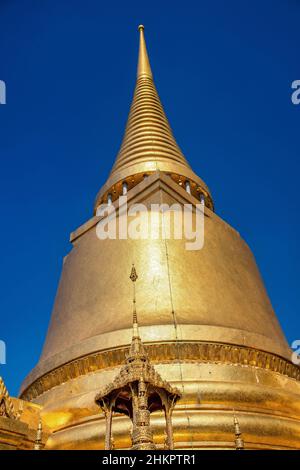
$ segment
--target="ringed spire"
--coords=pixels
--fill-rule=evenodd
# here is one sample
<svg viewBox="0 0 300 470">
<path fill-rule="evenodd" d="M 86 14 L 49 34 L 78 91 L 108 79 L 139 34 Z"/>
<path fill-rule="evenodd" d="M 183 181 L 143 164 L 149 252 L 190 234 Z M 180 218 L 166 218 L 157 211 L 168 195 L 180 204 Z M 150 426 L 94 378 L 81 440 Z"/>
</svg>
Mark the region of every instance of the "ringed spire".
<svg viewBox="0 0 300 470">
<path fill-rule="evenodd" d="M 175 138 L 161 102 L 154 82 L 145 40 L 144 25 L 138 26 L 139 34 L 139 47 L 136 85 L 123 139 L 113 167 L 106 183 L 97 195 L 95 206 L 95 212 L 99 204 L 111 200 L 117 199 L 122 192 L 122 187 L 124 183 L 129 190 L 141 181 L 143 177 L 156 171 L 160 171 L 171 176 L 173 180 L 181 185 L 188 181 L 191 186 L 191 193 L 197 197 L 203 194 L 208 207 L 212 206 L 212 200 L 208 189 L 204 182 L 194 173 L 178 145 Z"/>
</svg>

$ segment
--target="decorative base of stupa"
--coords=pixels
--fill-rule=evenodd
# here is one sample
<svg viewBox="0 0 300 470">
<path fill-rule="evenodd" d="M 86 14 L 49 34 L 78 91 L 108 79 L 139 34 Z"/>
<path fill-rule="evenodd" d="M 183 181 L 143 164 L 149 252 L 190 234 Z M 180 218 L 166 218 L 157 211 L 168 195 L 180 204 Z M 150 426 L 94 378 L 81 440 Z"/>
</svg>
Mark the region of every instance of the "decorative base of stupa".
<svg viewBox="0 0 300 470">
<path fill-rule="evenodd" d="M 246 449 L 300 449 L 300 382 L 288 376 L 258 366 L 231 364 L 192 362 L 183 359 L 181 363 L 154 364 L 159 373 L 182 391 L 183 395 L 174 410 L 172 420 L 175 449 L 235 449 L 234 413 L 238 418 Z M 47 442 L 47 449 L 104 449 L 105 431 L 105 419 L 94 402 L 95 393 L 103 383 L 109 383 L 116 373 L 116 367 L 82 376 L 64 383 L 39 397 L 36 401 L 45 405 L 43 412 L 44 422 L 54 431 Z M 113 419 L 113 436 L 115 449 L 130 449 L 132 445 L 130 436 L 131 422 L 129 418 L 115 415 Z M 164 414 L 154 412 L 150 418 L 154 436 L 154 443 L 158 449 L 164 449 L 166 436 Z"/>
</svg>

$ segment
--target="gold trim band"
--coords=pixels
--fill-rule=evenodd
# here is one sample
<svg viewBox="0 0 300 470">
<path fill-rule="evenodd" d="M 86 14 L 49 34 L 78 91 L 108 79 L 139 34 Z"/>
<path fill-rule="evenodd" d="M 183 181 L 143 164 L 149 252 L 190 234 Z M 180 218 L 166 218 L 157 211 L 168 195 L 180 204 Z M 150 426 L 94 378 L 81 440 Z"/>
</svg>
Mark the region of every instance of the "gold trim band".
<svg viewBox="0 0 300 470">
<path fill-rule="evenodd" d="M 217 363 L 256 367 L 276 372 L 300 381 L 300 367 L 279 356 L 259 350 L 246 347 L 219 343 L 193 342 L 169 342 L 165 343 L 156 343 L 146 345 L 151 363 L 189 362 L 206 363 Z M 21 398 L 30 401 L 41 395 L 52 388 L 77 377 L 101 370 L 119 366 L 123 364 L 128 348 L 119 348 L 93 353 L 65 364 L 40 377 L 21 393 Z"/>
</svg>

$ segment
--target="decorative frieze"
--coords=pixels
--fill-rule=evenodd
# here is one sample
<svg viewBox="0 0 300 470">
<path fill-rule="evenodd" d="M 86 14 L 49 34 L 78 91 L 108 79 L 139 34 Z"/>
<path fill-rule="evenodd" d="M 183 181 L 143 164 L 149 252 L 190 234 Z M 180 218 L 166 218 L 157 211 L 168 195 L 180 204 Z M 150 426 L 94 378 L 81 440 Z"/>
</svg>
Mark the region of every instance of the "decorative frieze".
<svg viewBox="0 0 300 470">
<path fill-rule="evenodd" d="M 238 365 L 248 367 L 253 367 L 270 370 L 300 381 L 300 367 L 279 356 L 259 350 L 241 346 L 218 343 L 194 342 L 167 342 L 165 343 L 156 343 L 147 345 L 147 352 L 152 363 L 170 363 L 175 362 L 190 363 L 214 363 Z M 21 398 L 25 400 L 32 400 L 54 387 L 70 380 L 89 373 L 109 368 L 121 366 L 128 351 L 128 348 L 119 348 L 97 352 L 77 359 L 51 371 L 38 379 L 23 392 Z"/>
</svg>

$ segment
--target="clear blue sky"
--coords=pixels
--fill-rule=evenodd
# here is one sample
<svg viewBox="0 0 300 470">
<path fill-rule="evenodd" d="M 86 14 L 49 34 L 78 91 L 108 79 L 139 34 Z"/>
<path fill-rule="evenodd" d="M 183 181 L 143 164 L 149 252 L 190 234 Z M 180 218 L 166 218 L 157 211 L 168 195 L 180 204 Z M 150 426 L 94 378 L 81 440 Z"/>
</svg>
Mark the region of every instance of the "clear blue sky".
<svg viewBox="0 0 300 470">
<path fill-rule="evenodd" d="M 158 90 L 177 139 L 194 170 L 203 178 L 212 190 L 217 213 L 237 229 L 253 250 L 272 302 L 289 342 L 300 337 L 299 303 L 299 168 L 299 146 L 300 106 L 293 105 L 290 98 L 292 81 L 300 78 L 299 46 L 300 42 L 300 3 L 296 0 L 157 1 L 145 2 L 136 1 L 60 0 L 0 0 L 0 79 L 7 83 L 7 104 L 0 107 L 1 268 L 0 275 L 1 339 L 7 343 L 7 365 L 0 367 L 0 372 L 12 394 L 17 394 L 21 381 L 38 360 L 46 332 L 61 270 L 63 256 L 70 250 L 69 233 L 91 216 L 94 198 L 98 190 L 105 181 L 119 147 L 135 83 L 138 40 L 137 24 L 144 23 L 151 62 Z"/>
</svg>

